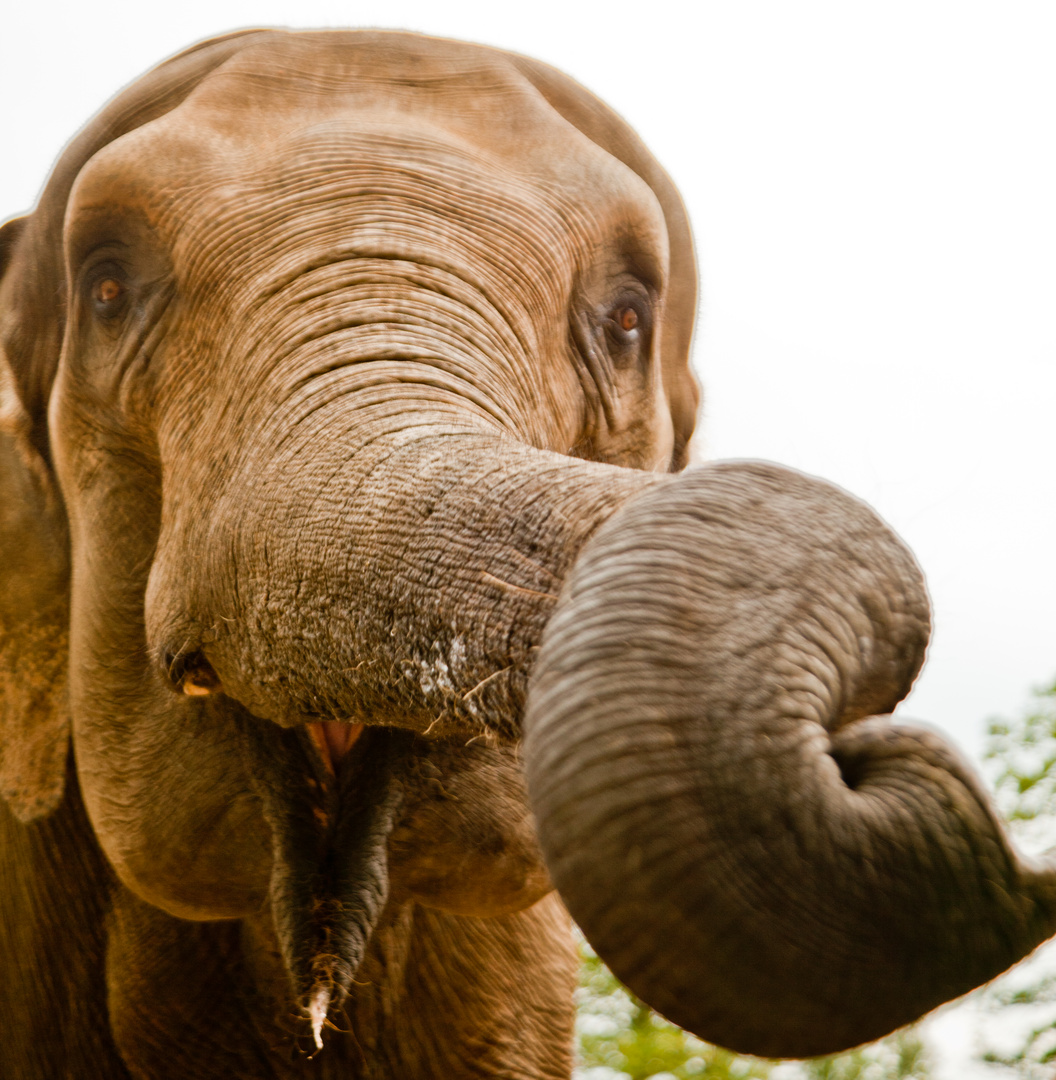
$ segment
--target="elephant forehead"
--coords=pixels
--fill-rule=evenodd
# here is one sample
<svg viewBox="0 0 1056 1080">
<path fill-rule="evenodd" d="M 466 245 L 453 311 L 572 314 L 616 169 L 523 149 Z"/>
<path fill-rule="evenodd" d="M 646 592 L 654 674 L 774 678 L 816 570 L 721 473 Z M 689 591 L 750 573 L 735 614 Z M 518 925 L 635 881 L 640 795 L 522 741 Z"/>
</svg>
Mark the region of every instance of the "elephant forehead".
<svg viewBox="0 0 1056 1080">
<path fill-rule="evenodd" d="M 562 118 L 501 52 L 413 35 L 354 33 L 277 34 L 243 51 L 209 75 L 178 108 L 106 146 L 82 171 L 71 205 L 72 216 L 94 206 L 132 203 L 159 208 L 160 219 L 190 201 L 282 195 L 283 189 L 319 190 L 323 176 L 360 188 L 344 194 L 371 194 L 386 170 L 395 185 L 380 195 L 399 194 L 398 179 L 419 190 L 426 174 L 464 196 L 479 190 L 536 218 L 543 204 L 555 208 L 558 217 L 544 231 L 566 228 L 580 245 L 618 221 L 622 230 L 632 229 L 647 246 L 667 247 L 663 214 L 650 188 L 632 171 Z"/>
<path fill-rule="evenodd" d="M 494 161 L 503 160 L 520 173 L 555 180 L 582 191 L 602 194 L 614 187 L 619 191 L 634 175 L 564 120 L 512 64 L 502 52 L 413 34 L 335 33 L 278 34 L 244 50 L 206 77 L 180 108 L 208 114 L 214 127 L 244 136 L 250 124 L 274 133 L 277 125 L 304 126 L 306 119 L 336 112 L 345 118 L 386 117 L 395 130 L 409 122 L 428 123 Z"/>
</svg>

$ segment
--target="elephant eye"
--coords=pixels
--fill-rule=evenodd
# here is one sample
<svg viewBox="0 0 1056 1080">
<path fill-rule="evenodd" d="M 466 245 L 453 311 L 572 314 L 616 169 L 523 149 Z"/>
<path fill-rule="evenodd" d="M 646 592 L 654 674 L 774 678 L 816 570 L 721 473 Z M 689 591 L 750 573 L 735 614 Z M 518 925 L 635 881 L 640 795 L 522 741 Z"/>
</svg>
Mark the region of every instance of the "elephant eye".
<svg viewBox="0 0 1056 1080">
<path fill-rule="evenodd" d="M 115 318 L 123 313 L 128 296 L 128 289 L 116 267 L 111 264 L 99 267 L 90 280 L 89 291 L 94 312 L 99 317 L 105 319 Z"/>
<path fill-rule="evenodd" d="M 95 287 L 95 298 L 98 304 L 111 304 L 117 300 L 125 291 L 123 286 L 118 282 L 111 278 L 106 278 Z"/>
<path fill-rule="evenodd" d="M 629 332 L 633 330 L 637 327 L 639 320 L 637 311 L 631 306 L 625 306 L 616 313 L 616 321 L 622 330 Z"/>
<path fill-rule="evenodd" d="M 603 322 L 609 341 L 610 354 L 617 365 L 630 363 L 636 358 L 640 359 L 647 348 L 651 321 L 651 311 L 649 299 L 635 290 L 624 293 L 608 310 Z"/>
</svg>

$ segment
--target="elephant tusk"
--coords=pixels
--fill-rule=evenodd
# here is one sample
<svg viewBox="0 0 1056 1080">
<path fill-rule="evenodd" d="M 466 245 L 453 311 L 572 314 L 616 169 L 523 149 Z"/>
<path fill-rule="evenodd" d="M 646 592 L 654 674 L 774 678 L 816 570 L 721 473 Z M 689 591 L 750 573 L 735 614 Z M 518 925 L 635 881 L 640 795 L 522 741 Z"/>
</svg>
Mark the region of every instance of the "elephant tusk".
<svg viewBox="0 0 1056 1080">
<path fill-rule="evenodd" d="M 185 680 L 182 687 L 182 691 L 186 696 L 199 697 L 207 696 L 219 692 L 220 686 L 213 687 L 195 683 L 189 680 Z"/>
<path fill-rule="evenodd" d="M 215 670 L 200 650 L 183 654 L 170 654 L 166 657 L 165 674 L 171 687 L 186 696 L 201 697 L 223 692 L 223 687 L 221 681 Z"/>
</svg>

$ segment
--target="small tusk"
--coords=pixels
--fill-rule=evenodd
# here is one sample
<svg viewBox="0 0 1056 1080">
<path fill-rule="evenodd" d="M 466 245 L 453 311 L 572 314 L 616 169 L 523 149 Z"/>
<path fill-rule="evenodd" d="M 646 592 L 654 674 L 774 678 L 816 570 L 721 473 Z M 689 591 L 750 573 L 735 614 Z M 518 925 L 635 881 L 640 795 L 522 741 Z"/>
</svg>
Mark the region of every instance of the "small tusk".
<svg viewBox="0 0 1056 1080">
<path fill-rule="evenodd" d="M 187 696 L 206 696 L 210 694 L 222 692 L 222 684 L 215 670 L 201 651 L 196 651 L 179 658 L 174 658 L 169 666 L 170 680 L 176 672 L 180 675 L 179 688 Z"/>
<path fill-rule="evenodd" d="M 197 684 L 189 680 L 185 680 L 182 686 L 183 693 L 188 696 L 207 696 L 217 691 L 216 688 Z"/>
<path fill-rule="evenodd" d="M 330 999 L 330 992 L 327 987 L 319 986 L 313 992 L 310 998 L 309 1013 L 314 1041 L 318 1050 L 324 1048 L 321 1035 L 323 1026 L 326 1020 Z"/>
</svg>

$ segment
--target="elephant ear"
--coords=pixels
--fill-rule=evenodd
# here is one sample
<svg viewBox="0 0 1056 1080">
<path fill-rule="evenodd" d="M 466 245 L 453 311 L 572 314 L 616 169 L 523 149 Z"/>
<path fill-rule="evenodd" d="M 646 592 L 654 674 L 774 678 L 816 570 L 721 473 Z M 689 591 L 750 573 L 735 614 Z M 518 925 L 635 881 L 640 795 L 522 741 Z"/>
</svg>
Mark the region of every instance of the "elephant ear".
<svg viewBox="0 0 1056 1080">
<path fill-rule="evenodd" d="M 66 667 L 68 608 L 68 562 L 65 516 L 50 469 L 33 443 L 33 423 L 23 404 L 5 343 L 0 339 L 0 794 L 20 820 L 26 823 L 55 809 L 62 798 L 69 725 L 66 701 Z M 24 232 L 28 219 L 19 217 L 0 227 L 0 303 L 5 295 L 4 276 L 19 236 Z"/>
<path fill-rule="evenodd" d="M 512 61 L 557 112 L 592 141 L 627 166 L 651 187 L 664 213 L 669 241 L 669 282 L 662 323 L 661 358 L 664 387 L 672 417 L 675 441 L 672 456 L 672 471 L 683 468 L 688 462 L 688 445 L 696 423 L 700 390 L 688 364 L 697 299 L 697 274 L 692 235 L 686 210 L 674 183 L 626 121 L 581 85 L 554 68 L 526 57 L 513 56 Z"/>
<path fill-rule="evenodd" d="M 61 241 L 68 193 L 86 162 L 111 141 L 177 107 L 211 70 L 267 32 L 244 32 L 199 44 L 160 65 L 110 102 L 69 145 L 57 164 L 33 215 L 10 220 L 0 227 L 0 794 L 18 819 L 27 823 L 56 809 L 62 800 L 70 725 L 67 697 L 69 594 L 69 555 L 66 515 L 48 456 L 47 404 L 59 359 L 65 323 L 65 263 Z"/>
</svg>

